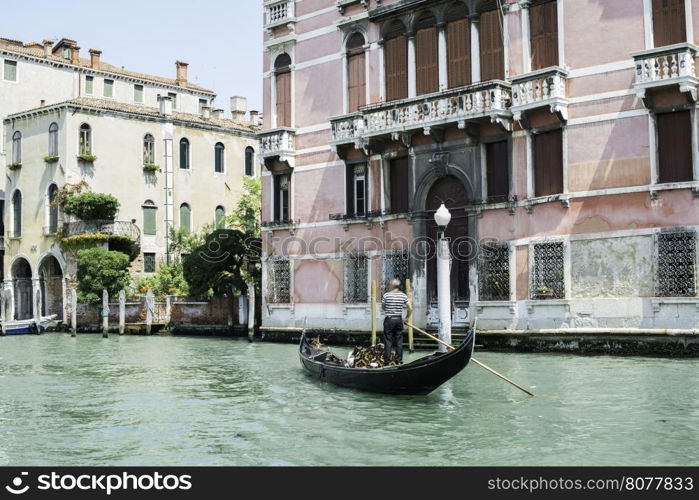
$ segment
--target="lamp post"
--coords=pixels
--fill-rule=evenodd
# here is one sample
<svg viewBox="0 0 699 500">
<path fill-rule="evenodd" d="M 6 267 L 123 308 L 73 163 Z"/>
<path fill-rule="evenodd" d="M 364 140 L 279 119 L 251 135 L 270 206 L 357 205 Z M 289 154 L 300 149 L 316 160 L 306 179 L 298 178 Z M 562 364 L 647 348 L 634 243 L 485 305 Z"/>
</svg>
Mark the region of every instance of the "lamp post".
<svg viewBox="0 0 699 500">
<path fill-rule="evenodd" d="M 448 241 L 445 237 L 445 230 L 451 219 L 451 215 L 443 202 L 434 215 L 434 219 L 438 227 L 437 256 L 437 286 L 438 298 L 439 326 L 438 337 L 444 342 L 451 345 L 451 302 L 450 279 L 450 252 Z M 439 351 L 445 351 L 444 345 L 440 344 Z"/>
</svg>

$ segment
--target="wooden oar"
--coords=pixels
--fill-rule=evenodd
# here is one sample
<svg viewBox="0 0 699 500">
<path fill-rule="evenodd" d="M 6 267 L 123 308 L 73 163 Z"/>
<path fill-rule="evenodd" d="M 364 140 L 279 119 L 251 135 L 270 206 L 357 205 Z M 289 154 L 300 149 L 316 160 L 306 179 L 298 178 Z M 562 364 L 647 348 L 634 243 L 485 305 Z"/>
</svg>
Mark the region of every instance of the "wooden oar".
<svg viewBox="0 0 699 500">
<path fill-rule="evenodd" d="M 523 387 L 479 361 L 472 357 L 471 360 L 483 368 L 502 379 L 526 393 L 531 396 L 535 395 Z M 449 344 L 419 328 L 407 322 L 405 322 L 408 326 L 434 340 L 450 349 L 454 350 L 456 348 Z"/>
</svg>

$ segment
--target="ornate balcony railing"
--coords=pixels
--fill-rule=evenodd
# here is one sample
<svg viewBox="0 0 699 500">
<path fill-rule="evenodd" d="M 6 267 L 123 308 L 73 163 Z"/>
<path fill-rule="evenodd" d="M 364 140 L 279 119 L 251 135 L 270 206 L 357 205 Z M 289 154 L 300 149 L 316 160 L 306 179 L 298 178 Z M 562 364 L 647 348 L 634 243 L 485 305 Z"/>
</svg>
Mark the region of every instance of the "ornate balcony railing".
<svg viewBox="0 0 699 500">
<path fill-rule="evenodd" d="M 645 99 L 647 89 L 674 85 L 678 85 L 681 92 L 689 93 L 694 102 L 697 98 L 697 87 L 698 81 L 695 69 L 695 58 L 699 49 L 695 44 L 681 43 L 632 53 L 635 64 L 635 81 L 634 86 L 639 97 Z"/>
<path fill-rule="evenodd" d="M 258 133 L 260 156 L 266 164 L 268 159 L 279 159 L 279 161 L 286 162 L 292 168 L 294 167 L 295 147 L 294 141 L 295 135 L 295 130 L 290 128 L 278 128 Z"/>
<path fill-rule="evenodd" d="M 559 67 L 551 67 L 510 78 L 512 85 L 512 112 L 515 120 L 522 120 L 523 113 L 532 109 L 549 106 L 552 112 L 557 113 L 562 120 L 567 119 L 566 79 L 569 72 Z"/>
<path fill-rule="evenodd" d="M 133 222 L 106 220 L 94 220 L 90 221 L 81 221 L 67 222 L 63 224 L 62 238 L 84 234 L 99 233 L 111 236 L 121 236 L 126 237 L 137 243 L 140 241 L 140 230 Z"/>
<path fill-rule="evenodd" d="M 486 118 L 502 123 L 509 122 L 510 85 L 505 81 L 494 80 L 460 88 L 396 101 L 365 106 L 358 112 L 337 117 L 331 119 L 332 141 L 333 145 L 355 142 L 361 142 L 369 138 L 419 130 L 429 135 L 431 129 L 455 123 L 461 128 L 465 128 L 467 121 Z"/>
<path fill-rule="evenodd" d="M 295 22 L 294 1 L 292 0 L 270 0 L 265 3 L 265 28 L 270 29 L 280 25 L 286 24 L 291 22 Z"/>
</svg>

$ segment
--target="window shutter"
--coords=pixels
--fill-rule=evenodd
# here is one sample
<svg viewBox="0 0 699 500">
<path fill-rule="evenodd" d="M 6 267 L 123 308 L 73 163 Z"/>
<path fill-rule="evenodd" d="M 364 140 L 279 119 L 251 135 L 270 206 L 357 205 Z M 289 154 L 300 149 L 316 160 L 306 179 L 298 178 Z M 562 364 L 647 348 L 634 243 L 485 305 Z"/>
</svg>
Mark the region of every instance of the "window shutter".
<svg viewBox="0 0 699 500">
<path fill-rule="evenodd" d="M 471 83 L 471 66 L 470 27 L 468 19 L 460 19 L 447 24 L 448 84 L 449 88 L 453 88 L 467 85 Z"/>
<path fill-rule="evenodd" d="M 503 39 L 500 14 L 499 10 L 492 10 L 494 11 L 483 12 L 480 17 L 480 34 L 479 34 L 481 65 L 481 80 L 504 79 L 504 56 Z"/>
<path fill-rule="evenodd" d="M 554 1 L 533 5 L 530 9 L 531 51 L 532 70 L 536 70 L 552 66 L 558 65 L 558 37 L 557 14 L 557 3 Z"/>
<path fill-rule="evenodd" d="M 277 124 L 278 127 L 291 127 L 291 72 L 288 71 L 277 73 L 276 80 L 276 102 Z"/>
<path fill-rule="evenodd" d="M 273 185 L 274 191 L 273 195 L 274 203 L 274 217 L 273 215 L 275 221 L 282 221 L 281 212 L 280 179 L 280 175 L 275 175 Z"/>
<path fill-rule="evenodd" d="M 4 79 L 10 81 L 17 81 L 17 61 L 5 60 L 4 63 Z"/>
<path fill-rule="evenodd" d="M 180 208 L 180 226 L 188 235 L 191 231 L 191 211 L 188 205 L 182 205 Z"/>
<path fill-rule="evenodd" d="M 693 178 L 690 111 L 677 112 L 660 114 L 656 116 L 658 143 L 659 173 L 660 183 L 691 181 Z"/>
<path fill-rule="evenodd" d="M 386 84 L 387 100 L 406 99 L 408 95 L 407 50 L 407 39 L 404 35 L 386 41 L 385 60 L 386 58 Z"/>
<path fill-rule="evenodd" d="M 349 56 L 348 61 L 348 82 L 349 104 L 349 111 L 352 112 L 356 111 L 362 106 L 366 104 L 366 87 L 365 64 L 365 55 L 362 48 L 361 53 L 356 53 Z"/>
<path fill-rule="evenodd" d="M 143 207 L 143 216 L 144 220 L 143 225 L 143 235 L 156 235 L 156 215 L 157 209 L 154 207 L 148 207 Z"/>
<path fill-rule="evenodd" d="M 182 139 L 180 142 L 179 169 L 189 169 L 189 142 L 185 139 Z"/>
<path fill-rule="evenodd" d="M 220 229 L 224 227 L 224 222 L 225 212 L 223 208 L 223 207 L 218 206 L 215 210 L 215 228 Z"/>
<path fill-rule="evenodd" d="M 652 8 L 653 18 L 654 46 L 659 47 L 679 43 L 687 41 L 685 15 L 684 0 L 653 0 Z"/>
<path fill-rule="evenodd" d="M 346 215 L 354 215 L 354 182 L 353 165 L 346 165 Z"/>
<path fill-rule="evenodd" d="M 391 213 L 406 213 L 409 209 L 409 197 L 408 186 L 409 162 L 407 157 L 392 160 L 390 163 L 389 184 L 390 188 L 390 207 Z"/>
<path fill-rule="evenodd" d="M 535 196 L 544 196 L 561 193 L 563 190 L 563 164 L 562 141 L 562 129 L 534 135 L 532 140 L 533 144 Z"/>
<path fill-rule="evenodd" d="M 486 144 L 487 186 L 487 192 L 488 200 L 493 201 L 506 201 L 509 194 L 508 142 L 506 141 L 500 141 L 498 142 Z"/>
<path fill-rule="evenodd" d="M 435 92 L 439 91 L 438 44 L 437 28 L 433 26 L 431 27 L 418 30 L 416 34 L 416 90 L 418 95 Z"/>
</svg>

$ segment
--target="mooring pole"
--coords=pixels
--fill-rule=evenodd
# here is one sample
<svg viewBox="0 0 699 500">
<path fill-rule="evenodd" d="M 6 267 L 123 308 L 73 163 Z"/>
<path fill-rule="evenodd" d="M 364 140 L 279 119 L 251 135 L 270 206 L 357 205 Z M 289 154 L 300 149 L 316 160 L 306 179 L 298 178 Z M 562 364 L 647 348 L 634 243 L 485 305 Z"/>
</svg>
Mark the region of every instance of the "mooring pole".
<svg viewBox="0 0 699 500">
<path fill-rule="evenodd" d="M 372 346 L 376 345 L 377 323 L 376 325 L 377 302 L 377 284 L 376 280 L 372 280 L 371 285 L 371 327 L 372 331 L 371 336 L 371 340 Z"/>
<path fill-rule="evenodd" d="M 109 296 L 107 290 L 103 288 L 102 301 L 102 334 L 103 338 L 108 338 L 109 318 Z"/>
<path fill-rule="evenodd" d="M 153 320 L 153 308 L 154 304 L 153 297 L 153 293 L 151 289 L 148 289 L 145 299 L 146 303 L 146 334 L 151 335 L 152 324 Z"/>
<path fill-rule="evenodd" d="M 412 324 L 413 320 L 412 311 L 408 313 L 407 321 L 408 323 L 408 334 L 409 348 L 409 352 L 414 352 L 414 336 L 413 327 L 409 325 Z M 405 286 L 406 294 L 412 306 L 412 298 L 411 280 L 406 278 Z"/>
<path fill-rule="evenodd" d="M 255 313 L 256 315 L 255 307 L 256 295 L 255 288 L 255 284 L 252 280 L 248 283 L 247 308 L 248 316 L 247 321 L 248 335 L 248 339 L 252 342 L 254 338 L 255 326 Z"/>
<path fill-rule="evenodd" d="M 7 331 L 7 322 L 8 316 L 7 311 L 9 299 L 8 301 L 8 294 L 7 290 L 2 290 L 0 293 L 0 316 L 1 328 L 2 328 L 1 332 L 2 336 L 5 336 Z"/>
<path fill-rule="evenodd" d="M 119 335 L 123 335 L 125 331 L 125 309 L 126 295 L 124 290 L 121 290 L 118 295 L 119 305 Z"/>
<path fill-rule="evenodd" d="M 75 288 L 71 288 L 71 297 L 70 295 L 71 301 L 71 334 L 74 338 L 77 334 L 77 291 Z"/>
</svg>

